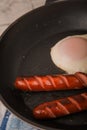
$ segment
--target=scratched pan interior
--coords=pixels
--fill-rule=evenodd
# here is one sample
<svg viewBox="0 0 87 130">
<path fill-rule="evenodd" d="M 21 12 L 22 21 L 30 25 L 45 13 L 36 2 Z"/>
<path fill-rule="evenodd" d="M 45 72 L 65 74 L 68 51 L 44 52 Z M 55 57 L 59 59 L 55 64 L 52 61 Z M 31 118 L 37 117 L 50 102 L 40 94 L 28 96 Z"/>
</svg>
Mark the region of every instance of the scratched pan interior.
<svg viewBox="0 0 87 130">
<path fill-rule="evenodd" d="M 73 1 L 75 2 L 68 2 L 64 1 L 66 2 L 61 2 L 47 6 L 42 7 L 28 13 L 20 18 L 9 27 L 4 33 L 1 37 L 0 42 L 0 97 L 2 101 L 11 112 L 12 112 L 20 118 L 32 125 L 37 127 L 38 128 L 50 130 L 67 129 L 72 129 L 76 128 L 81 129 L 87 129 L 87 111 L 55 119 L 49 120 L 35 120 L 32 114 L 32 109 L 39 104 L 44 102 L 47 101 L 51 101 L 51 100 L 72 95 L 86 91 L 87 91 L 87 89 L 75 91 L 75 90 L 71 91 L 67 91 L 45 92 L 24 92 L 14 89 L 14 87 L 13 83 L 16 77 L 19 76 L 43 75 L 50 74 L 57 74 L 65 73 L 65 72 L 56 67 L 51 61 L 50 52 L 51 47 L 58 41 L 63 38 L 69 35 L 82 34 L 87 33 L 87 6 L 86 1 L 79 2 Z"/>
</svg>

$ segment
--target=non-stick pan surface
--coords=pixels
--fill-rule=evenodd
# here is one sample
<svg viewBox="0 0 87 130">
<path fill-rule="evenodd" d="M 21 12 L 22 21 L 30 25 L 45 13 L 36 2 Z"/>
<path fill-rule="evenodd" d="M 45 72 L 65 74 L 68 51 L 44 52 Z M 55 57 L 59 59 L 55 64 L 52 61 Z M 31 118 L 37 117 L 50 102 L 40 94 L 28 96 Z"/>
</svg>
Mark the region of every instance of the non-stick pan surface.
<svg viewBox="0 0 87 130">
<path fill-rule="evenodd" d="M 26 76 L 37 75 L 56 74 L 65 73 L 65 72 L 56 67 L 51 61 L 50 52 L 51 47 L 58 41 L 63 38 L 69 35 L 71 35 L 82 34 L 87 33 L 87 2 L 72 2 L 68 2 L 64 1 L 66 2 L 61 2 L 47 6 L 39 8 L 33 11 L 28 13 L 19 19 L 10 26 L 1 37 L 0 42 L 0 95 L 2 101 L 10 111 L 11 111 L 16 115 L 22 119 L 30 124 L 38 127 L 44 129 L 51 130 L 68 129 L 66 130 L 75 129 L 87 129 L 87 111 L 55 119 L 49 120 L 35 120 L 32 114 L 32 109 L 39 104 L 48 101 L 55 99 L 72 95 L 86 91 L 87 91 L 87 89 L 81 90 L 66 91 L 46 92 L 22 92 L 18 90 L 15 89 L 13 84 L 17 76 Z"/>
</svg>

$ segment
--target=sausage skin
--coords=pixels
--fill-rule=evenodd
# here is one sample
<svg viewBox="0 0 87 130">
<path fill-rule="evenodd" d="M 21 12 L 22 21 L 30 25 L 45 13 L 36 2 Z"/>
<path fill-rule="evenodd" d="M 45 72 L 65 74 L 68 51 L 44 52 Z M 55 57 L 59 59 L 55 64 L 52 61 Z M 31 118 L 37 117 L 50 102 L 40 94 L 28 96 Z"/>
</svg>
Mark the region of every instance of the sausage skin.
<svg viewBox="0 0 87 130">
<path fill-rule="evenodd" d="M 34 108 L 33 113 L 34 117 L 37 119 L 48 119 L 55 118 L 71 114 L 72 113 L 81 112 L 79 111 L 87 110 L 87 93 L 83 93 L 81 94 L 76 95 L 72 96 L 71 96 L 64 98 L 63 98 L 56 100 L 44 103 Z"/>
<path fill-rule="evenodd" d="M 40 76 L 24 77 L 17 77 L 14 84 L 15 87 L 21 90 L 30 91 L 49 91 L 62 90 L 77 89 L 81 89 L 87 87 L 87 74 L 81 72 L 77 72 L 77 73 L 70 75 L 66 74 L 66 75 L 61 74 L 59 75 L 52 75 Z"/>
</svg>

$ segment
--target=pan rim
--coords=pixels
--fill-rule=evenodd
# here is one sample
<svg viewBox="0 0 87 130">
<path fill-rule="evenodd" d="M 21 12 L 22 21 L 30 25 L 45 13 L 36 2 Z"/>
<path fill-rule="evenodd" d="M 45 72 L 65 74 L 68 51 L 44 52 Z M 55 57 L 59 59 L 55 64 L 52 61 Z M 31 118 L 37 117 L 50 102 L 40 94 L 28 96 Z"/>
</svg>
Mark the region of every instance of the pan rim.
<svg viewBox="0 0 87 130">
<path fill-rule="evenodd" d="M 27 123 L 33 127 L 39 129 L 44 130 L 48 129 L 46 130 L 54 130 L 52 129 L 57 130 L 59 130 L 57 129 L 53 128 L 47 126 L 41 125 L 32 121 L 31 121 L 24 117 L 12 108 L 9 106 L 9 105 L 4 99 L 1 93 L 0 94 L 0 99 L 3 104 L 4 104 L 7 109 L 20 119 Z M 55 3 L 51 3 L 53 4 L 45 5 L 44 5 L 33 10 L 29 11 L 18 18 L 9 25 L 4 31 L 1 35 L 0 38 L 0 43 L 4 37 L 10 29 L 23 19 L 26 15 L 29 15 L 35 12 L 44 8 L 48 6 L 52 6 L 57 4 Z M 67 2 L 67 0 L 63 0 L 65 1 L 59 1 L 58 4 L 60 3 Z M 0 46 L 1 48 L 2 43 Z M 63 129 L 59 129 L 60 130 L 61 130 Z"/>
<path fill-rule="evenodd" d="M 31 125 L 32 127 L 34 127 L 38 129 L 39 128 L 40 129 L 40 128 L 43 130 L 45 129 L 53 130 L 54 129 L 54 130 L 59 130 L 55 128 L 51 128 L 47 126 L 41 125 L 40 124 L 36 123 L 25 118 L 25 117 L 23 117 L 22 115 L 17 112 L 14 109 L 9 106 L 8 103 L 4 99 L 0 92 L 0 99 L 2 102 L 7 107 L 7 109 L 9 109 L 9 111 L 11 111 L 13 114 L 15 114 L 17 117 L 24 121 L 24 122 L 29 123 L 29 125 Z M 20 20 L 22 20 L 27 15 L 37 11 L 36 10 L 39 10 L 45 7 L 45 6 L 38 7 L 37 9 L 35 9 L 26 13 L 13 22 L 12 24 L 9 25 L 9 27 L 1 34 L 1 36 L 0 36 L 0 43 L 5 35 L 16 23 L 20 22 Z M 50 5 L 47 5 L 47 6 L 53 6 L 53 4 L 56 5 L 56 3 L 54 3 Z M 68 2 L 68 1 L 60 1 L 65 3 L 65 2 Z M 60 130 L 62 130 L 61 128 Z M 42 127 L 44 127 L 42 128 Z M 45 128 L 43 129 L 43 128 Z"/>
</svg>

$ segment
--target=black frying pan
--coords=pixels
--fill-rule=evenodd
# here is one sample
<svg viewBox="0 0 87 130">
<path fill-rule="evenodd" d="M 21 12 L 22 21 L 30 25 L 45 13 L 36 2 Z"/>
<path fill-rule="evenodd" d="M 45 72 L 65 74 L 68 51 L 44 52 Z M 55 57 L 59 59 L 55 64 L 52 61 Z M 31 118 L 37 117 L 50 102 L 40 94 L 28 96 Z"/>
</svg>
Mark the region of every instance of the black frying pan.
<svg viewBox="0 0 87 130">
<path fill-rule="evenodd" d="M 79 129 L 79 130 L 83 129 L 87 129 L 87 111 L 55 119 L 51 120 L 43 120 L 45 121 L 33 119 L 34 118 L 32 114 L 32 109 L 37 105 L 40 103 L 67 96 L 72 95 L 86 91 L 87 91 L 87 89 L 74 91 L 68 91 L 46 92 L 34 92 L 30 93 L 26 92 L 22 92 L 18 90 L 14 89 L 13 83 L 16 77 L 19 76 L 43 75 L 48 74 L 65 73 L 65 72 L 57 68 L 52 62 L 50 56 L 50 49 L 56 42 L 65 37 L 69 35 L 71 35 L 82 34 L 87 33 L 87 2 L 85 1 L 80 2 L 72 1 L 64 1 L 66 2 L 61 2 L 47 6 L 42 7 L 28 13 L 19 19 L 10 26 L 1 37 L 0 40 L 0 95 L 1 101 L 5 104 L 8 109 L 20 118 L 32 125 L 36 126 L 36 127 L 44 129 L 51 130 L 68 129 L 66 130 L 75 129 Z"/>
</svg>

